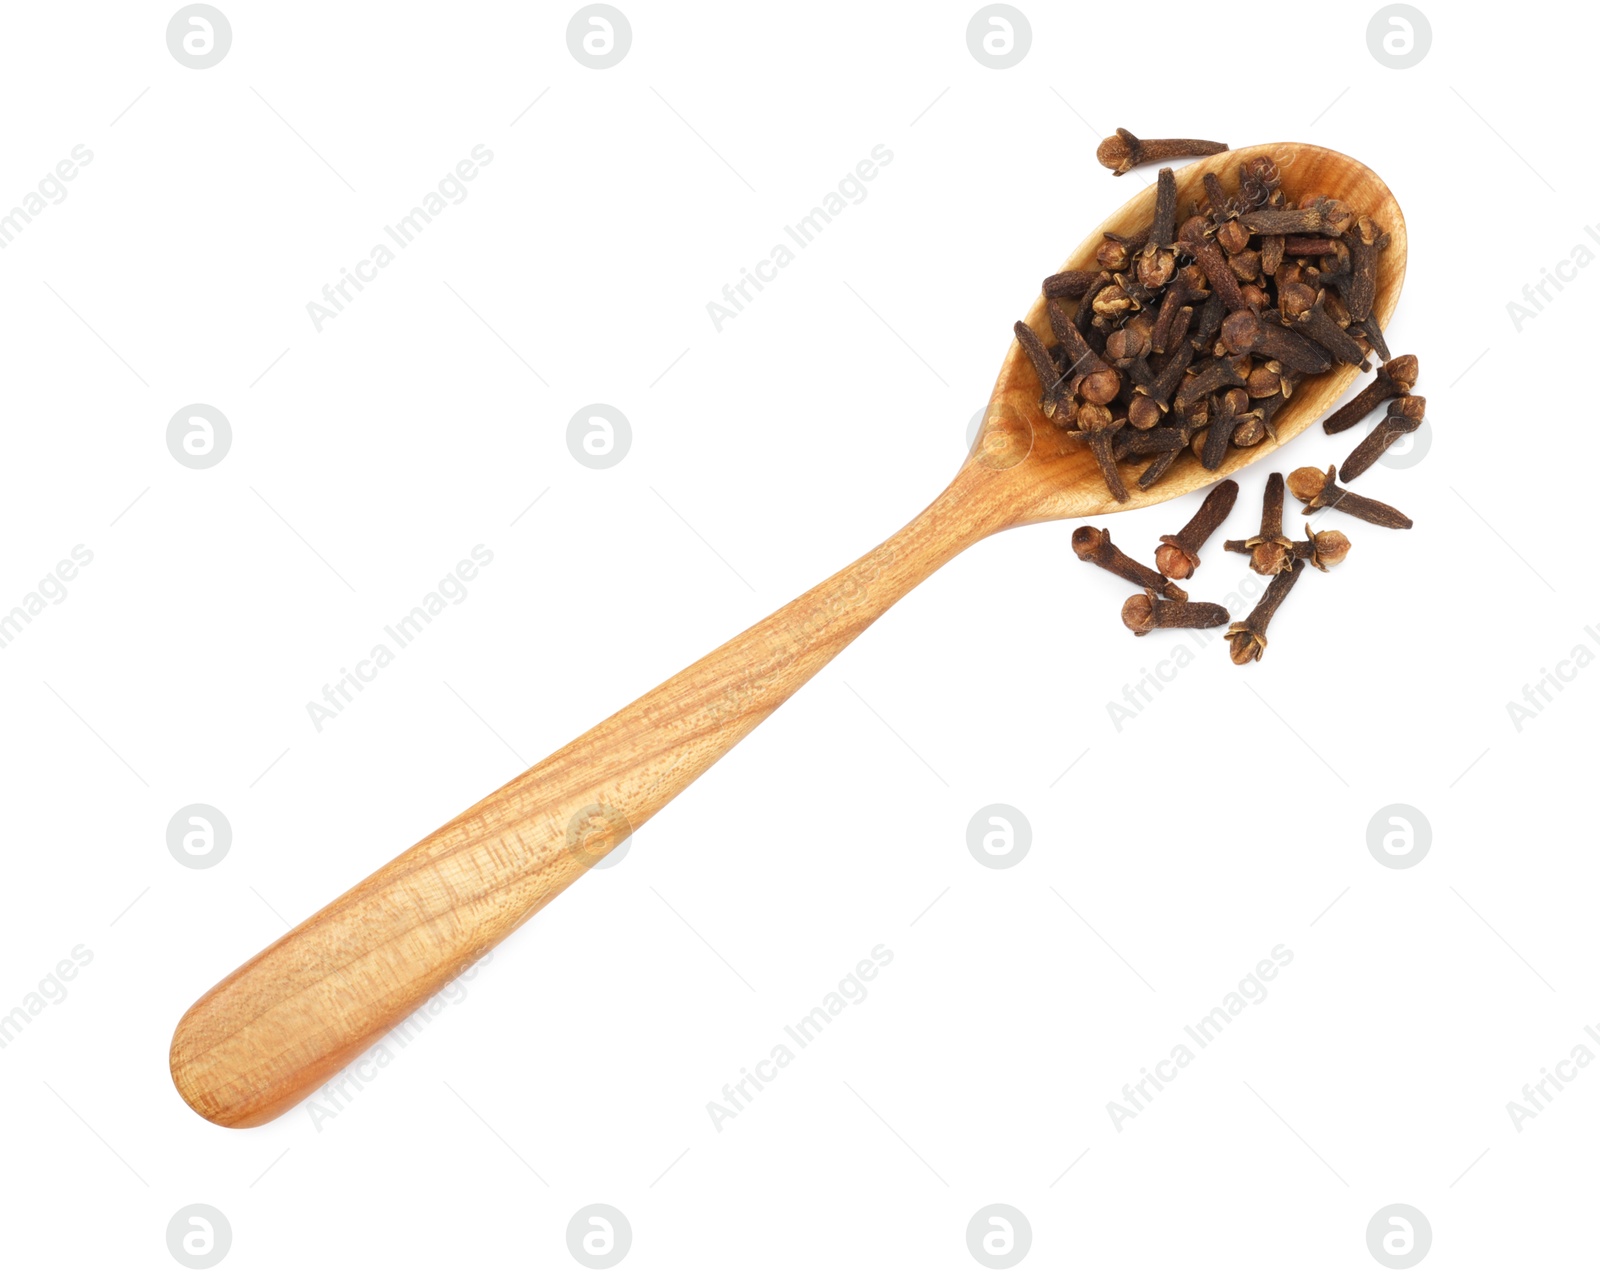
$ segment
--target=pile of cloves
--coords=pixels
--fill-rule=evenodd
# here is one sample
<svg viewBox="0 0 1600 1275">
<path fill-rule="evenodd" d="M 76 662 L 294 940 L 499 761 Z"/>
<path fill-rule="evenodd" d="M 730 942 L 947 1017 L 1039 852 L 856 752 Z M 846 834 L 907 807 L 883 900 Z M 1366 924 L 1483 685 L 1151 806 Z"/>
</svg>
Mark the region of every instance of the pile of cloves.
<svg viewBox="0 0 1600 1275">
<path fill-rule="evenodd" d="M 1373 312 L 1378 261 L 1389 240 L 1383 229 L 1336 198 L 1313 192 L 1291 199 L 1272 158 L 1257 155 L 1239 166 L 1236 189 L 1230 194 L 1215 173 L 1203 176 L 1204 196 L 1180 223 L 1176 180 L 1170 167 L 1159 170 L 1153 222 L 1133 237 L 1107 234 L 1096 252 L 1097 270 L 1068 270 L 1043 280 L 1052 345 L 1020 321 L 1013 328 L 1040 381 L 1042 414 L 1091 450 L 1109 491 L 1119 503 L 1129 498 L 1117 463 L 1132 457 L 1150 458 L 1137 483 L 1148 490 L 1188 448 L 1210 472 L 1220 468 L 1231 448 L 1250 448 L 1275 435 L 1271 422 L 1301 380 L 1343 363 L 1370 370 L 1370 354 L 1389 361 L 1389 352 Z M 1099 148 L 1099 160 L 1119 175 L 1137 164 L 1224 151 L 1225 144 L 1191 139 L 1142 140 L 1121 129 Z M 1395 359 L 1393 381 L 1374 391 L 1384 399 L 1410 390 Z"/>
<path fill-rule="evenodd" d="M 1285 490 L 1304 503 L 1303 516 L 1330 509 L 1384 528 L 1409 529 L 1413 521 L 1394 507 L 1341 487 L 1365 473 L 1391 445 L 1423 424 L 1426 401 L 1412 393 L 1420 371 L 1416 355 L 1391 356 L 1374 314 L 1377 260 L 1389 239 L 1374 222 L 1325 195 L 1307 195 L 1292 206 L 1271 159 L 1257 157 L 1240 166 L 1238 192 L 1230 197 L 1212 173 L 1203 178 L 1206 197 L 1179 228 L 1173 170 L 1161 169 L 1153 224 L 1130 239 L 1108 235 L 1096 255 L 1100 271 L 1066 271 L 1043 281 L 1053 348 L 1020 321 L 1014 331 L 1040 378 L 1043 414 L 1089 446 L 1116 501 L 1129 497 L 1116 464 L 1132 456 L 1153 457 L 1137 483 L 1147 489 L 1189 448 L 1208 471 L 1219 469 L 1229 449 L 1253 447 L 1273 434 L 1271 421 L 1302 377 L 1328 371 L 1337 361 L 1370 370 L 1370 354 L 1383 360 L 1373 380 L 1322 423 L 1328 436 L 1350 429 L 1387 402 L 1387 414 L 1340 465 L 1268 475 L 1258 535 L 1222 544 L 1271 581 L 1246 619 L 1232 624 L 1224 606 L 1192 601 L 1176 581 L 1190 579 L 1200 564 L 1200 550 L 1231 512 L 1240 489 L 1231 478 L 1214 486 L 1194 516 L 1177 534 L 1161 536 L 1150 568 L 1116 548 L 1108 530 L 1082 525 L 1071 536 L 1076 556 L 1141 587 L 1122 607 L 1122 622 L 1138 637 L 1160 628 L 1227 628 L 1233 663 L 1259 661 L 1267 647 L 1267 624 L 1309 565 L 1324 573 L 1346 559 L 1352 544 L 1341 531 L 1305 528 L 1306 540 L 1294 541 L 1284 531 Z M 1097 157 L 1118 176 L 1140 163 L 1218 153 L 1225 145 L 1191 139 L 1142 140 L 1122 129 L 1102 143 Z M 1075 314 L 1062 303 L 1077 297 Z"/>
</svg>

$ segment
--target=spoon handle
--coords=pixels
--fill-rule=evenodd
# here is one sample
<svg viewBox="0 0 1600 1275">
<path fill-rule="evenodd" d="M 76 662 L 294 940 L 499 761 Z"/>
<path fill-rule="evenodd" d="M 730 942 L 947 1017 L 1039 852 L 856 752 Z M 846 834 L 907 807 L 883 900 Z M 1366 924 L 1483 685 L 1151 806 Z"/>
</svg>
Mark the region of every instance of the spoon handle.
<svg viewBox="0 0 1600 1275">
<path fill-rule="evenodd" d="M 242 1127 L 265 1123 L 307 1096 L 432 997 L 442 986 L 498 943 L 687 787 L 894 603 L 957 553 L 996 529 L 992 491 L 976 493 L 988 471 L 969 464 L 940 497 L 891 539 L 579 737 L 432 833 L 278 940 L 206 993 L 182 1018 L 171 1041 L 170 1066 L 177 1090 L 196 1112 L 221 1126 Z"/>
</svg>

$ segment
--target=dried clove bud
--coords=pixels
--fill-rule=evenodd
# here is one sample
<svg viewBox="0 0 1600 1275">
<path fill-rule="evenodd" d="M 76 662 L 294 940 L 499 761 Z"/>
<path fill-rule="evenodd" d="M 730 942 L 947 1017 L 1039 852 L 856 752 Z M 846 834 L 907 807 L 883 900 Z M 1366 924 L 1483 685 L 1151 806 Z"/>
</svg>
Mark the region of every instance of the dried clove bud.
<svg viewBox="0 0 1600 1275">
<path fill-rule="evenodd" d="M 1263 274 L 1270 276 L 1276 275 L 1282 264 L 1286 249 L 1286 238 L 1281 235 L 1266 235 L 1261 237 L 1262 241 L 1261 252 L 1261 262 Z"/>
<path fill-rule="evenodd" d="M 1174 247 L 1176 242 L 1177 212 L 1177 191 L 1174 171 L 1170 168 L 1162 168 L 1158 174 L 1155 208 L 1149 240 L 1146 245 L 1147 250 L 1151 246 L 1167 249 Z"/>
<path fill-rule="evenodd" d="M 1223 312 L 1244 308 L 1246 304 L 1237 278 L 1229 267 L 1221 249 L 1213 239 L 1207 237 L 1204 219 L 1196 217 L 1185 222 L 1180 235 L 1180 244 L 1199 264 L 1215 296 L 1220 297 Z"/>
<path fill-rule="evenodd" d="M 1135 265 L 1135 275 L 1140 286 L 1153 291 L 1161 289 L 1170 281 L 1176 271 L 1177 255 L 1171 248 L 1159 248 L 1152 242 L 1145 246 Z"/>
<path fill-rule="evenodd" d="M 1391 357 L 1390 351 L 1383 333 L 1375 315 L 1369 314 L 1364 320 L 1356 321 L 1351 324 L 1351 330 L 1361 335 L 1381 360 L 1388 361 Z"/>
<path fill-rule="evenodd" d="M 1160 423 L 1164 410 L 1148 392 L 1140 392 L 1132 395 L 1127 412 L 1127 421 L 1133 430 L 1142 432 L 1154 430 Z"/>
<path fill-rule="evenodd" d="M 1028 325 L 1018 320 L 1014 325 L 1015 336 L 1034 368 L 1041 384 L 1041 410 L 1047 418 L 1055 421 L 1062 410 L 1065 397 L 1063 385 L 1064 379 L 1050 354 L 1038 337 Z"/>
<path fill-rule="evenodd" d="M 1269 477 L 1264 493 L 1260 534 L 1245 541 L 1245 547 L 1251 550 L 1251 567 L 1257 574 L 1276 575 L 1288 570 L 1293 562 L 1292 541 L 1283 534 L 1283 515 L 1285 482 L 1282 473 L 1274 472 Z"/>
<path fill-rule="evenodd" d="M 1384 363 L 1372 381 L 1349 402 L 1329 416 L 1324 422 L 1325 433 L 1332 434 L 1348 429 L 1363 419 L 1381 403 L 1390 398 L 1409 394 L 1418 379 L 1419 365 L 1416 355 L 1403 355 Z"/>
<path fill-rule="evenodd" d="M 1097 160 L 1118 176 L 1124 175 L 1134 167 L 1146 163 L 1165 160 L 1204 156 L 1219 153 L 1228 149 L 1225 143 L 1188 139 L 1164 139 L 1142 140 L 1123 128 L 1118 128 L 1115 134 L 1102 140 L 1097 150 Z"/>
<path fill-rule="evenodd" d="M 1269 425 L 1260 411 L 1252 411 L 1241 417 L 1232 434 L 1233 447 L 1244 449 L 1256 446 L 1269 435 Z"/>
<path fill-rule="evenodd" d="M 1193 602 L 1178 602 L 1158 598 L 1154 591 L 1147 589 L 1144 593 L 1132 596 L 1124 603 L 1121 614 L 1123 623 L 1137 636 L 1143 637 L 1156 628 L 1213 628 L 1229 622 L 1229 615 L 1225 608 L 1217 604 Z"/>
<path fill-rule="evenodd" d="M 1146 431 L 1123 430 L 1118 432 L 1113 440 L 1113 458 L 1120 461 L 1133 456 L 1158 455 L 1186 445 L 1183 428 L 1174 425 L 1156 428 Z"/>
<path fill-rule="evenodd" d="M 1209 426 L 1200 458 L 1203 468 L 1213 472 L 1220 467 L 1241 418 L 1248 410 L 1249 398 L 1244 389 L 1236 387 L 1219 396 L 1214 414 Z"/>
<path fill-rule="evenodd" d="M 1097 566 L 1143 588 L 1157 590 L 1173 601 L 1186 601 L 1188 596 L 1184 590 L 1149 567 L 1130 558 L 1113 544 L 1108 530 L 1085 525 L 1074 529 L 1071 540 L 1073 551 L 1080 560 Z"/>
<path fill-rule="evenodd" d="M 1188 445 L 1195 432 L 1204 428 L 1208 418 L 1208 406 L 1206 400 L 1202 399 L 1191 405 L 1186 412 L 1177 414 L 1178 423 L 1167 437 L 1172 439 L 1171 447 L 1156 456 L 1137 480 L 1142 491 L 1148 489 L 1166 473 Z"/>
<path fill-rule="evenodd" d="M 1295 560 L 1290 571 L 1275 576 L 1258 603 L 1244 621 L 1232 624 L 1227 633 L 1232 661 L 1239 666 L 1261 658 L 1267 646 L 1266 630 L 1275 612 L 1297 581 L 1305 565 L 1303 560 Z"/>
<path fill-rule="evenodd" d="M 1187 308 L 1190 301 L 1209 297 L 1203 272 L 1197 264 L 1191 264 L 1180 269 L 1164 292 L 1152 333 L 1152 348 L 1157 353 L 1164 353 L 1182 341 L 1187 324 L 1187 319 L 1182 330 L 1175 327 L 1180 311 Z"/>
<path fill-rule="evenodd" d="M 1271 196 L 1280 188 L 1280 174 L 1277 164 L 1269 156 L 1261 155 L 1252 158 L 1240 166 L 1239 198 L 1242 212 L 1266 206 Z"/>
<path fill-rule="evenodd" d="M 1311 291 L 1307 285 L 1298 285 L 1294 288 L 1281 290 L 1279 299 L 1281 313 L 1298 330 L 1343 363 L 1359 366 L 1365 362 L 1365 352 L 1355 340 L 1329 316 L 1325 309 L 1324 295 L 1319 293 L 1314 300 L 1308 303 L 1305 294 Z"/>
<path fill-rule="evenodd" d="M 1096 260 L 1102 269 L 1113 273 L 1125 270 L 1133 258 L 1127 246 L 1121 239 L 1113 235 L 1106 234 L 1096 252 Z"/>
<path fill-rule="evenodd" d="M 1394 399 L 1384 420 L 1352 451 L 1339 470 L 1339 480 L 1348 483 L 1366 471 L 1399 438 L 1416 430 L 1422 423 L 1425 411 L 1426 399 L 1420 396 L 1403 395 Z"/>
<path fill-rule="evenodd" d="M 1213 224 L 1219 227 L 1227 221 L 1233 219 L 1237 214 L 1218 177 L 1214 172 L 1208 172 L 1202 175 L 1202 185 L 1206 196 L 1200 207 L 1200 212 L 1209 217 Z"/>
<path fill-rule="evenodd" d="M 1097 276 L 1097 272 L 1086 270 L 1068 270 L 1047 277 L 1040 288 L 1044 297 L 1080 297 L 1090 288 Z"/>
<path fill-rule="evenodd" d="M 1351 277 L 1345 298 L 1352 321 L 1363 321 L 1369 316 L 1376 296 L 1376 270 L 1378 254 L 1387 246 L 1389 239 L 1370 217 L 1362 216 L 1356 220 L 1354 227 L 1346 234 L 1345 241 L 1350 256 Z"/>
<path fill-rule="evenodd" d="M 1294 542 L 1295 558 L 1307 561 L 1312 566 L 1324 572 L 1340 563 L 1346 558 L 1351 547 L 1349 539 L 1341 532 L 1331 529 L 1313 533 L 1309 523 L 1305 527 L 1308 540 Z"/>
<path fill-rule="evenodd" d="M 1108 407 L 1087 401 L 1078 408 L 1078 435 L 1087 442 L 1101 471 L 1109 492 L 1119 504 L 1128 500 L 1128 493 L 1112 454 L 1112 437 L 1118 425 Z"/>
<path fill-rule="evenodd" d="M 1213 344 L 1218 334 L 1226 312 L 1226 305 L 1218 290 L 1214 289 L 1201 308 L 1189 334 L 1190 343 L 1198 354 L 1213 350 Z"/>
<path fill-rule="evenodd" d="M 1314 201 L 1300 208 L 1279 210 L 1266 209 L 1247 213 L 1241 219 L 1250 233 L 1265 235 L 1342 235 L 1353 219 L 1353 213 L 1342 201 L 1320 197 L 1311 197 Z"/>
<path fill-rule="evenodd" d="M 1252 249 L 1248 249 L 1228 253 L 1227 258 L 1229 267 L 1242 284 L 1249 284 L 1260 276 L 1260 252 Z"/>
<path fill-rule="evenodd" d="M 1289 475 L 1288 486 L 1295 497 L 1305 503 L 1304 514 L 1308 514 L 1319 508 L 1333 508 L 1374 525 L 1395 529 L 1410 529 L 1413 525 L 1412 520 L 1392 506 L 1348 491 L 1335 483 L 1335 467 L 1329 466 L 1325 474 L 1314 467 L 1306 467 L 1295 470 Z"/>
<path fill-rule="evenodd" d="M 1236 217 L 1231 217 L 1218 225 L 1216 232 L 1216 241 L 1230 257 L 1246 250 L 1251 238 L 1250 233 Z"/>
<path fill-rule="evenodd" d="M 1173 401 L 1174 406 L 1181 411 L 1196 401 L 1229 386 L 1245 386 L 1246 378 L 1239 373 L 1230 359 L 1214 358 L 1187 377 L 1177 391 Z"/>
<path fill-rule="evenodd" d="M 1101 359 L 1088 345 L 1082 333 L 1056 300 L 1047 301 L 1047 313 L 1052 330 L 1064 354 L 1066 362 L 1064 371 L 1069 389 L 1092 404 L 1103 405 L 1115 399 L 1121 388 L 1121 375 Z"/>
<path fill-rule="evenodd" d="M 1293 384 L 1281 365 L 1275 360 L 1270 359 L 1265 363 L 1252 370 L 1246 381 L 1247 392 L 1252 399 L 1270 399 L 1276 397 L 1287 397 Z"/>
<path fill-rule="evenodd" d="M 1146 314 L 1137 315 L 1121 328 L 1111 333 L 1107 338 L 1104 354 L 1114 367 L 1126 368 L 1136 359 L 1143 358 L 1151 352 L 1151 331 L 1154 323 Z"/>
<path fill-rule="evenodd" d="M 1316 374 L 1330 370 L 1334 360 L 1328 352 L 1307 338 L 1282 325 L 1276 312 L 1267 311 L 1259 315 L 1246 309 L 1235 311 L 1227 316 L 1221 328 L 1221 341 L 1235 354 L 1254 353 L 1302 373 Z"/>
<path fill-rule="evenodd" d="M 1102 327 L 1120 320 L 1123 316 L 1137 311 L 1140 307 L 1139 299 L 1129 287 L 1129 282 L 1123 274 L 1116 273 L 1112 284 L 1097 293 L 1091 305 L 1095 325 Z"/>
<path fill-rule="evenodd" d="M 1168 406 L 1195 353 L 1193 345 L 1185 341 L 1179 343 L 1167 357 L 1148 395 L 1163 407 Z"/>
<path fill-rule="evenodd" d="M 1238 483 L 1229 478 L 1213 488 L 1189 522 L 1175 536 L 1163 534 L 1155 554 L 1156 567 L 1165 575 L 1174 580 L 1188 579 L 1200 563 L 1199 550 L 1231 512 L 1239 491 Z"/>
<path fill-rule="evenodd" d="M 1094 316 L 1093 304 L 1100 291 L 1112 285 L 1112 275 L 1105 271 L 1099 271 L 1082 295 L 1073 321 L 1080 331 L 1085 330 Z"/>
</svg>

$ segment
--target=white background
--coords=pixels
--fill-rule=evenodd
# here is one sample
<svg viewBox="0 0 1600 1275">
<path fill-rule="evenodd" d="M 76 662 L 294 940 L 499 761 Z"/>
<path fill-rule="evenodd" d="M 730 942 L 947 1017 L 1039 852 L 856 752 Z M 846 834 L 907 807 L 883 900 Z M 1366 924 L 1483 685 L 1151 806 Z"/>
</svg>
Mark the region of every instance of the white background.
<svg viewBox="0 0 1600 1275">
<path fill-rule="evenodd" d="M 1586 481 L 1597 455 L 1589 402 L 1599 270 L 1585 270 L 1518 332 L 1506 304 L 1572 252 L 1600 211 L 1600 182 L 1587 158 L 1597 21 L 1568 8 L 1431 5 L 1432 51 L 1412 70 L 1388 70 L 1367 49 L 1368 7 L 1284 6 L 1228 24 L 1155 2 L 1112 18 L 1025 2 L 1032 49 L 1009 71 L 980 66 L 964 38 L 975 5 L 650 6 L 625 0 L 633 46 L 614 69 L 587 70 L 567 50 L 568 7 L 224 4 L 234 44 L 219 66 L 192 71 L 166 50 L 167 6 L 13 7 L 0 60 L 0 206 L 17 202 L 80 143 L 94 160 L 0 255 L 0 419 L 5 423 L 0 610 L 17 604 L 79 543 L 94 560 L 0 655 L 6 838 L 0 1013 L 82 943 L 93 959 L 0 1053 L 4 1252 L 15 1270 L 178 1271 L 163 1235 L 180 1206 L 210 1203 L 234 1229 L 224 1269 L 576 1269 L 563 1237 L 574 1210 L 600 1200 L 627 1214 L 633 1270 L 978 1270 L 963 1237 L 975 1210 L 1004 1201 L 1032 1222 L 1027 1269 L 1377 1270 L 1363 1235 L 1381 1206 L 1408 1202 L 1433 1224 L 1428 1269 L 1495 1271 L 1588 1263 L 1600 1068 L 1589 1068 L 1519 1133 L 1505 1107 L 1600 1021 L 1593 947 L 1593 665 L 1518 731 L 1506 707 L 1581 643 L 1599 655 Z M 1092 153 L 1113 126 L 1247 142 L 1302 139 L 1353 153 L 1386 177 L 1408 215 L 1411 263 L 1390 345 L 1420 356 L 1434 442 L 1423 462 L 1361 480 L 1417 519 L 1409 533 L 1339 521 L 1356 545 L 1342 568 L 1303 580 L 1277 617 L 1266 661 L 1240 670 L 1214 641 L 1120 731 L 1106 706 L 1192 636 L 1129 637 L 1116 618 L 1127 587 L 1076 562 L 1063 523 L 985 541 L 915 592 L 634 839 L 624 862 L 587 877 L 499 949 L 447 1011 L 321 1127 L 304 1108 L 248 1132 L 212 1128 L 183 1106 L 166 1072 L 172 1026 L 210 984 L 428 830 L 895 530 L 941 489 L 1037 282 L 1142 178 L 1112 179 Z M 469 592 L 319 733 L 304 707 L 479 543 L 495 555 Z M 1105 1108 L 1279 943 L 1295 954 L 1269 991 L 1120 1133 Z M 495 158 L 409 249 L 319 334 L 305 307 L 480 142 Z M 880 143 L 894 156 L 855 204 L 719 334 L 704 308 Z M 705 1109 L 879 943 L 894 960 L 817 1042 L 719 1133 Z M 626 413 L 635 441 L 615 469 L 581 468 L 565 445 L 568 418 L 594 401 Z M 225 811 L 234 843 L 218 867 L 191 870 L 167 852 L 167 820 L 192 801 Z M 216 468 L 185 469 L 166 450 L 168 418 L 196 401 L 226 413 L 234 443 Z M 965 847 L 968 818 L 993 801 L 1027 814 L 1033 848 L 1015 868 L 988 870 Z M 1433 832 L 1426 860 L 1397 872 L 1368 853 L 1367 822 L 1392 802 L 1421 810 Z M 1190 516 L 1196 496 L 1109 522 L 1137 556 Z M 1214 544 L 1191 593 L 1219 600 L 1249 575 Z M 1282 467 L 1339 461 L 1361 434 L 1293 444 Z M 1251 534 L 1263 475 L 1252 469 L 1224 536 Z"/>
</svg>

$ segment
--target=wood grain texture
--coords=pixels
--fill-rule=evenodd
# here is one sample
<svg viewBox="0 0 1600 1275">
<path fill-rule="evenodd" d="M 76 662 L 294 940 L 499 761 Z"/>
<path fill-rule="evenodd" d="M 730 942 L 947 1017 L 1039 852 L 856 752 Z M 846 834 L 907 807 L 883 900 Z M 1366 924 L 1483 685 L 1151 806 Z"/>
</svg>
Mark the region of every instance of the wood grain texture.
<svg viewBox="0 0 1600 1275">
<path fill-rule="evenodd" d="M 185 1102 L 210 1121 L 235 1128 L 264 1123 L 308 1096 L 636 830 L 753 729 L 898 599 L 965 548 L 1000 529 L 1047 519 L 1091 515 L 1153 503 L 1202 487 L 1272 452 L 1272 444 L 1232 453 L 1220 473 L 1208 473 L 1186 456 L 1154 490 L 1115 506 L 1087 450 L 1070 442 L 1038 412 L 1038 381 L 1014 342 L 1002 367 L 979 439 L 950 486 L 905 528 L 848 567 L 629 705 L 416 844 L 270 946 L 201 997 L 178 1024 L 169 1053 L 173 1079 Z M 1374 174 L 1354 161 L 1320 148 L 1282 145 L 1224 153 L 1179 172 L 1180 200 L 1186 203 L 1209 168 L 1231 176 L 1240 160 L 1261 152 L 1275 156 L 1291 191 L 1321 190 L 1373 215 L 1392 237 L 1382 261 L 1375 313 L 1387 324 L 1404 277 L 1406 230 L 1394 199 Z M 1320 417 L 1354 373 L 1341 369 L 1306 381 L 1276 420 L 1285 442 Z M 1149 222 L 1154 188 L 1125 204 L 1101 229 L 1132 231 Z M 1096 230 L 1066 265 L 1090 263 L 1102 231 Z M 1042 300 L 1027 321 L 1045 331 Z"/>
</svg>

